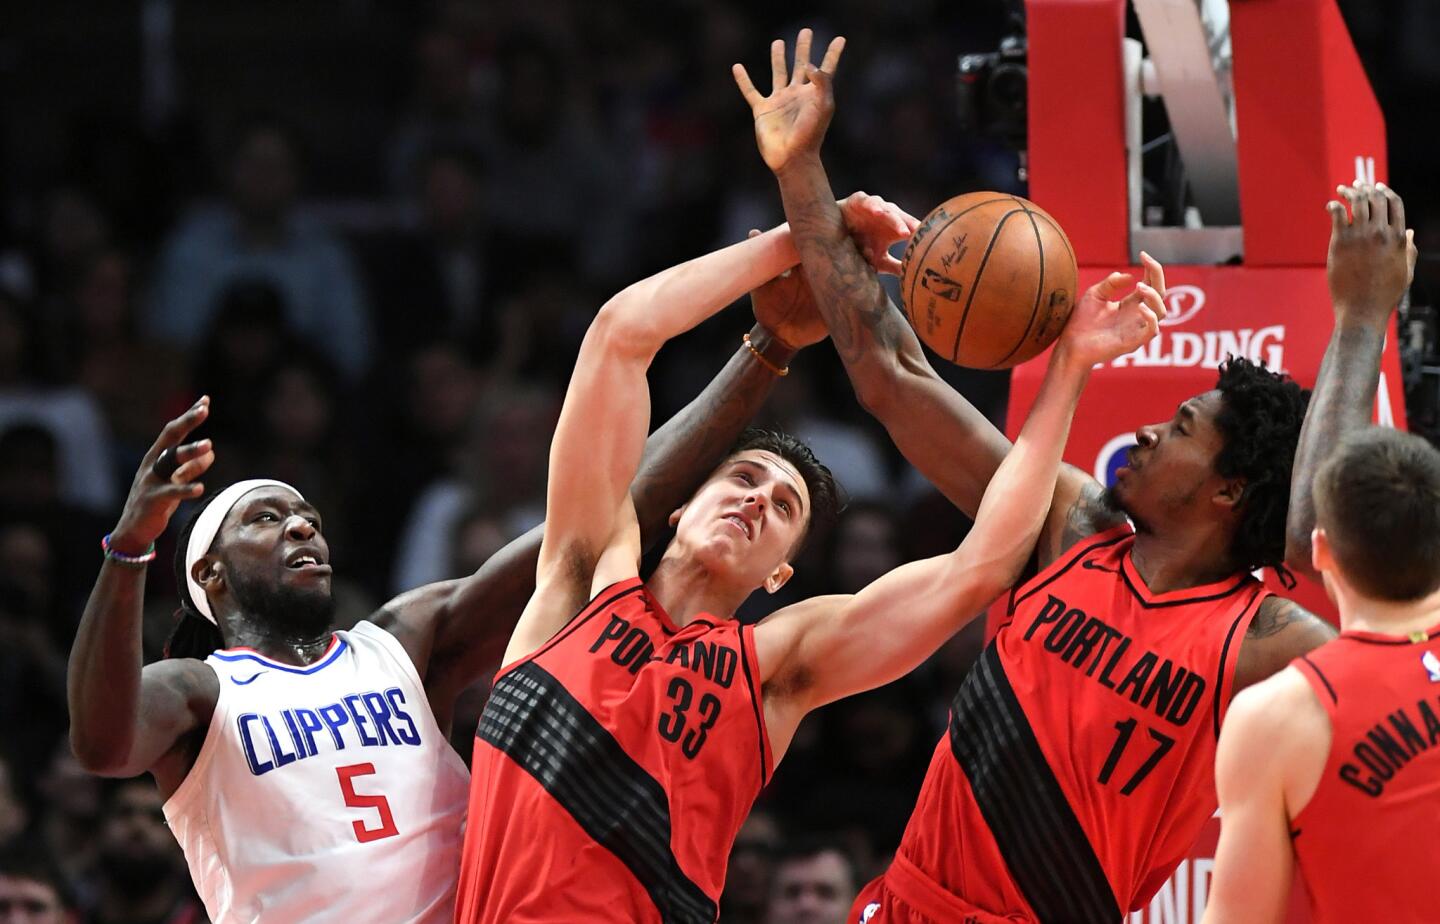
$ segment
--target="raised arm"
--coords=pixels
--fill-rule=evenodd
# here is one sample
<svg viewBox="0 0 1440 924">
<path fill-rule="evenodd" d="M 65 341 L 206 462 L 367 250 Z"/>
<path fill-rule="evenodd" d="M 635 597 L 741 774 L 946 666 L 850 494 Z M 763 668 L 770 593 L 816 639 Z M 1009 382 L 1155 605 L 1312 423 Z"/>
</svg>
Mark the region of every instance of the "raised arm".
<svg viewBox="0 0 1440 924">
<path fill-rule="evenodd" d="M 132 776 L 153 768 L 184 734 L 208 723 L 219 688 L 215 673 L 200 661 L 178 658 L 143 667 L 141 627 L 146 565 L 107 556 L 83 614 L 69 658 L 67 685 L 72 749 L 88 771 L 109 776 Z M 198 497 L 204 490 L 198 480 L 215 458 L 208 439 L 182 445 L 184 440 L 208 415 L 209 399 L 202 397 L 190 410 L 168 423 L 143 460 L 108 546 L 113 553 L 130 558 L 141 557 L 163 531 L 181 501 Z M 163 451 L 171 449 L 180 467 L 167 479 L 156 473 L 153 466 Z"/>
<path fill-rule="evenodd" d="M 799 350 L 824 339 L 827 334 L 802 275 L 793 267 L 750 292 L 756 323 L 749 333 L 749 346 L 739 343 L 733 356 L 701 394 L 649 437 L 638 475 L 630 488 L 645 548 L 665 532 L 668 514 L 684 502 L 720 461 L 770 393 L 779 378 L 775 370 L 786 368 Z M 543 527 L 537 527 L 496 552 L 473 576 L 414 589 L 390 601 L 372 619 L 398 636 L 424 677 L 433 710 L 444 725 L 457 692 L 481 679 L 484 671 L 498 663 L 524 606 L 533 592 Z M 881 260 L 889 260 L 885 247 L 908 236 L 910 229 L 896 209 L 876 197 L 856 195 L 842 203 L 847 227 Z"/>
<path fill-rule="evenodd" d="M 756 631 L 763 674 L 776 680 L 772 688 L 786 692 L 787 705 L 767 701 L 767 706 L 793 719 L 826 702 L 886 683 L 908 672 L 1011 584 L 1021 572 L 1043 524 L 1076 405 L 1092 366 L 1140 347 L 1156 333 L 1166 310 L 1157 292 L 1142 283 L 1126 296 L 1131 280 L 1118 272 L 1101 283 L 1100 298 L 1078 306 L 1058 347 L 1052 352 L 1042 388 L 1013 448 L 1004 458 L 983 496 L 973 529 L 954 553 L 901 566 L 851 597 L 822 597 L 777 612 Z"/>
<path fill-rule="evenodd" d="M 752 110 L 760 153 L 779 181 L 783 204 L 808 282 L 861 404 L 880 420 L 907 459 L 957 506 L 973 518 L 986 486 L 1008 450 L 1010 442 L 986 418 L 935 374 L 910 326 L 889 299 L 878 278 L 848 234 L 820 159 L 819 148 L 834 109 L 831 82 L 843 50 L 844 38 L 832 42 L 819 69 L 809 65 L 811 34 L 807 28 L 797 38 L 793 73 L 787 76 L 784 41 L 776 40 L 771 47 L 772 93 L 767 98 L 757 91 L 742 65 L 734 65 L 735 78 Z"/>
<path fill-rule="evenodd" d="M 1412 277 L 1416 254 L 1412 232 L 1406 229 L 1403 201 L 1384 184 L 1337 188 L 1349 206 L 1333 200 L 1326 205 L 1333 224 L 1326 269 L 1336 321 L 1304 420 L 1294 462 L 1287 525 L 1286 566 L 1319 580 L 1311 560 L 1311 533 L 1315 525 L 1315 510 L 1311 487 L 1316 474 L 1330 452 L 1348 434 L 1369 426 L 1378 383 L 1382 351 L 1393 315 Z"/>
<path fill-rule="evenodd" d="M 910 325 L 889 298 L 862 252 L 847 234 L 820 157 L 820 147 L 835 106 L 831 81 L 843 50 L 843 38 L 832 43 L 819 69 L 810 66 L 810 30 L 802 30 L 797 40 L 795 72 L 787 77 L 784 43 L 777 40 L 771 46 L 772 94 L 761 96 L 740 64 L 734 67 L 736 80 L 753 114 L 759 151 L 778 179 L 784 205 L 806 277 L 861 404 L 881 422 L 905 457 L 956 506 L 974 518 L 984 492 L 1011 444 L 1000 431 L 933 371 Z M 1040 551 L 1043 564 L 1076 539 L 1119 522 L 1097 502 L 1101 487 L 1079 469 L 1061 466 L 1050 516 L 1042 530 Z M 1163 295 L 1164 281 L 1158 264 L 1148 260 L 1146 282 Z"/>
</svg>

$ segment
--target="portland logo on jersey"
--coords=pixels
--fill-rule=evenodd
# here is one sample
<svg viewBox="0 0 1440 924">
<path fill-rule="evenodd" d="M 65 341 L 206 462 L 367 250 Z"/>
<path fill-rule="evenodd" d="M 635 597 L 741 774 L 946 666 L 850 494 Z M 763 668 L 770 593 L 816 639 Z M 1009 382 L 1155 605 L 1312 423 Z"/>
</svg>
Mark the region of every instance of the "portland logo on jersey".
<svg viewBox="0 0 1440 924">
<path fill-rule="evenodd" d="M 1140 648 L 1129 635 L 1051 593 L 1022 636 L 1027 641 L 1036 638 L 1047 652 L 1133 703 L 1154 711 L 1155 715 L 1178 727 L 1189 722 L 1203 699 L 1207 686 L 1205 677 L 1156 652 Z"/>
</svg>

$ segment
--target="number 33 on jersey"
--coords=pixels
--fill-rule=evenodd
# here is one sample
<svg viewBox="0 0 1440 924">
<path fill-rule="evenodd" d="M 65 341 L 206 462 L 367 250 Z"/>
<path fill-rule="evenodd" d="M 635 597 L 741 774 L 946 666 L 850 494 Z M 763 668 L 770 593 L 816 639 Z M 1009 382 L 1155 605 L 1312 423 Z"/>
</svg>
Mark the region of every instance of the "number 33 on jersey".
<svg viewBox="0 0 1440 924">
<path fill-rule="evenodd" d="M 466 834 L 457 919 L 463 921 L 563 920 L 714 921 L 725 867 L 712 861 L 715 843 L 731 843 L 773 764 L 763 723 L 752 627 L 701 616 L 678 628 L 637 578 L 606 588 L 545 646 L 501 671 L 478 727 L 473 764 L 471 825 Z M 548 868 L 546 893 L 535 893 L 532 879 L 512 871 L 535 868 L 547 855 L 576 859 L 563 870 Z M 483 811 L 487 802 L 508 806 L 505 812 Z"/>
</svg>

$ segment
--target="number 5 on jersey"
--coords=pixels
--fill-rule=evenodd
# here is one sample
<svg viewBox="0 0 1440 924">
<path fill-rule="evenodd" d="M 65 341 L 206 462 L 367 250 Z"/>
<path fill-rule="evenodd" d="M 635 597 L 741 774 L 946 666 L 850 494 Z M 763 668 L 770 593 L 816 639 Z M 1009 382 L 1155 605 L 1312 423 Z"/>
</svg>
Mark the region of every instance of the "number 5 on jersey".
<svg viewBox="0 0 1440 924">
<path fill-rule="evenodd" d="M 336 771 L 345 804 L 350 807 L 376 810 L 379 814 L 380 826 L 375 828 L 367 828 L 361 819 L 352 822 L 354 832 L 358 842 L 365 843 L 399 834 L 389 804 L 384 796 L 359 794 L 355 791 L 353 781 L 354 777 L 372 775 L 377 772 L 371 762 L 338 767 Z"/>
</svg>

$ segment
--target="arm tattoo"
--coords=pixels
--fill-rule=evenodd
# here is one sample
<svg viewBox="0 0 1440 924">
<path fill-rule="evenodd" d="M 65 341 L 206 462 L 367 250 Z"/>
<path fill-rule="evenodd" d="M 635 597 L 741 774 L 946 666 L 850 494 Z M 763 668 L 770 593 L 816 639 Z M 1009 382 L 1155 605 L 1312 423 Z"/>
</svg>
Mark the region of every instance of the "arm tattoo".
<svg viewBox="0 0 1440 924">
<path fill-rule="evenodd" d="M 1259 608 L 1247 631 L 1247 637 L 1259 639 L 1272 637 L 1302 617 L 1305 611 L 1296 604 L 1283 598 L 1273 596 L 1266 599 Z"/>
<path fill-rule="evenodd" d="M 822 166 L 818 162 L 797 173 L 780 179 L 785 209 L 806 276 L 837 351 L 848 369 L 863 361 L 873 352 L 883 356 L 912 351 L 920 353 L 919 343 L 906 320 L 885 292 L 876 273 L 852 242 Z"/>
<path fill-rule="evenodd" d="M 1247 631 L 1247 638 L 1264 639 L 1274 637 L 1294 625 L 1305 631 L 1307 636 L 1311 635 L 1325 639 L 1332 638 L 1337 634 L 1335 629 L 1326 622 L 1293 601 L 1272 595 L 1261 604 Z M 1302 650 L 1308 650 L 1315 645 L 1308 645 Z"/>
<path fill-rule="evenodd" d="M 1056 557 L 1078 542 L 1098 532 L 1118 525 L 1123 516 L 1114 506 L 1102 486 L 1096 482 L 1087 482 L 1082 488 L 1078 496 L 1067 512 L 1058 547 L 1052 557 Z"/>
</svg>

